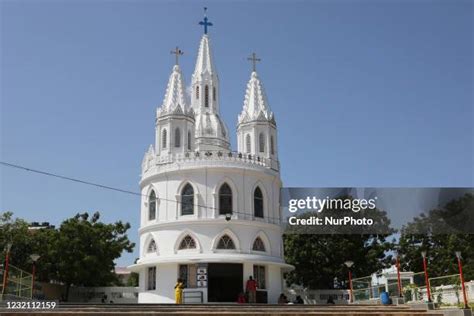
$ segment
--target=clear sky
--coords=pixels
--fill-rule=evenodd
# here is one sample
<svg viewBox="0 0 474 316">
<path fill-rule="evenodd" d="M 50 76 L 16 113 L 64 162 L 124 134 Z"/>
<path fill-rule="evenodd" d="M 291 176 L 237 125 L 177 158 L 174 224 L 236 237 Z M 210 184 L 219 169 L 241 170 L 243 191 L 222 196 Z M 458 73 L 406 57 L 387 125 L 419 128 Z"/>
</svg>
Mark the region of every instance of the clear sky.
<svg viewBox="0 0 474 316">
<path fill-rule="evenodd" d="M 1 5 L 1 160 L 134 191 L 138 191 L 141 160 L 146 149 L 154 140 L 154 111 L 161 103 L 174 60 L 170 52 L 177 44 L 185 52 L 181 64 L 188 85 L 192 73 L 202 29 L 197 23 L 202 19 L 202 6 L 209 6 L 208 17 L 214 24 L 210 31 L 215 60 L 220 76 L 222 115 L 230 130 L 234 149 L 237 114 L 241 111 L 245 88 L 252 67 L 245 59 L 254 50 L 262 59 L 258 70 L 277 120 L 282 176 L 285 186 L 372 186 L 474 186 L 473 75 L 473 1 L 259 1 L 219 2 L 181 1 L 177 3 L 153 1 L 2 1 Z M 56 224 L 80 211 L 100 211 L 105 221 L 123 220 L 132 223 L 130 238 L 136 242 L 139 219 L 139 197 L 132 196 L 1 167 L 0 211 L 10 210 L 29 221 L 49 221 Z M 117 261 L 121 265 L 129 264 L 139 255 L 137 250 Z"/>
</svg>

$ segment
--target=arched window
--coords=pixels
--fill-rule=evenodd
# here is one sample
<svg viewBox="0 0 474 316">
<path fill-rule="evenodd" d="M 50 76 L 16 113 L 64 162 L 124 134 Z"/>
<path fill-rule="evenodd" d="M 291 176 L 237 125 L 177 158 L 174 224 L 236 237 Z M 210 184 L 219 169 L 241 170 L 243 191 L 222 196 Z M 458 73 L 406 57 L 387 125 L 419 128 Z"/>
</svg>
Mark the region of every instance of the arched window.
<svg viewBox="0 0 474 316">
<path fill-rule="evenodd" d="M 209 107 L 209 88 L 207 84 L 205 87 L 205 94 L 204 98 L 205 100 L 204 99 L 205 103 L 205 107 Z"/>
<path fill-rule="evenodd" d="M 157 249 L 156 243 L 154 239 L 152 239 L 149 243 L 147 249 L 147 253 L 156 253 Z"/>
<path fill-rule="evenodd" d="M 189 235 L 186 235 L 182 240 L 180 244 L 178 249 L 180 250 L 187 249 L 196 249 L 196 243 L 194 239 Z"/>
<path fill-rule="evenodd" d="M 164 129 L 162 131 L 162 148 L 165 149 L 167 148 L 167 131 L 168 130 Z"/>
<path fill-rule="evenodd" d="M 217 249 L 235 249 L 235 245 L 232 239 L 226 234 L 221 237 L 217 245 Z"/>
<path fill-rule="evenodd" d="M 263 195 L 261 189 L 258 187 L 257 187 L 254 192 L 254 216 L 257 217 L 262 218 L 265 216 L 264 215 L 263 208 L 264 210 Z"/>
<path fill-rule="evenodd" d="M 265 152 L 265 137 L 264 133 L 260 133 L 259 136 L 259 152 Z"/>
<path fill-rule="evenodd" d="M 274 155 L 274 139 L 272 135 L 270 138 L 270 150 L 272 155 Z"/>
<path fill-rule="evenodd" d="M 152 190 L 149 196 L 148 201 L 148 220 L 155 220 L 156 216 L 156 205 L 157 203 L 156 199 L 156 195 L 154 191 Z"/>
<path fill-rule="evenodd" d="M 191 150 L 192 146 L 191 148 L 191 133 L 192 132 L 188 131 L 187 138 L 187 149 L 190 150 Z"/>
<path fill-rule="evenodd" d="M 213 87 L 213 99 L 215 102 L 217 97 L 216 94 L 216 89 L 217 88 Z"/>
<path fill-rule="evenodd" d="M 196 99 L 199 99 L 199 86 L 196 86 Z"/>
<path fill-rule="evenodd" d="M 227 183 L 225 183 L 220 187 L 219 192 L 219 214 L 221 215 L 232 214 L 233 209 L 232 200 L 233 199 L 232 195 L 232 191 L 230 187 Z"/>
<path fill-rule="evenodd" d="M 255 251 L 260 251 L 264 252 L 266 251 L 264 242 L 262 240 L 260 237 L 257 237 L 254 242 L 253 245 L 252 250 Z"/>
<path fill-rule="evenodd" d="M 181 215 L 190 215 L 194 214 L 194 190 L 192 186 L 188 183 L 189 184 L 186 184 L 181 193 Z"/>
<path fill-rule="evenodd" d="M 175 147 L 179 148 L 181 144 L 180 145 L 181 141 L 181 135 L 180 130 L 181 129 L 177 128 L 175 130 Z"/>
<path fill-rule="evenodd" d="M 246 137 L 246 151 L 247 153 L 251 153 L 251 138 L 249 134 L 247 134 Z"/>
</svg>

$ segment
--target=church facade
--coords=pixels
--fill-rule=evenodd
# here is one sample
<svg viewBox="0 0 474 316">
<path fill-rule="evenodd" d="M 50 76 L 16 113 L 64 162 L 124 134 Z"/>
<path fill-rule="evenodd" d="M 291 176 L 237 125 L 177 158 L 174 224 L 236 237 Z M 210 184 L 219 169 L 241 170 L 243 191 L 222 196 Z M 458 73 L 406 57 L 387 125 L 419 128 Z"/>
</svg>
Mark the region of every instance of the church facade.
<svg viewBox="0 0 474 316">
<path fill-rule="evenodd" d="M 258 283 L 257 302 L 276 303 L 283 288 L 283 273 L 293 268 L 284 262 L 279 198 L 281 185 L 276 122 L 268 103 L 262 83 L 255 69 L 255 55 L 253 55 L 254 68 L 246 88 L 242 111 L 238 118 L 236 151 L 231 150 L 228 130 L 220 115 L 220 86 L 207 28 L 210 24 L 206 16 L 203 23 L 205 31 L 201 39 L 191 85 L 192 90 L 190 98 L 186 93 L 184 78 L 177 61 L 172 70 L 162 105 L 156 111 L 155 143 L 148 148 L 142 163 L 141 188 L 140 259 L 128 269 L 139 273 L 139 303 L 174 303 L 174 287 L 179 277 L 184 281 L 185 287 L 183 295 L 185 303 L 214 302 L 236 302 L 239 293 L 244 292 L 247 279 L 252 276 Z M 174 53 L 180 55 L 178 48 Z"/>
</svg>

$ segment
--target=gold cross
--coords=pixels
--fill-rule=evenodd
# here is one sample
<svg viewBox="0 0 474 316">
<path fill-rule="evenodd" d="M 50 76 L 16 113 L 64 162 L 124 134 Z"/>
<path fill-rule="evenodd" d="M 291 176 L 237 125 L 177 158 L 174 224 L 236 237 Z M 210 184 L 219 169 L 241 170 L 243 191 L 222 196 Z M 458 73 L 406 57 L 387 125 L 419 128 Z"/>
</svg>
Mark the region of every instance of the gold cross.
<svg viewBox="0 0 474 316">
<path fill-rule="evenodd" d="M 183 55 L 183 51 L 180 50 L 178 46 L 176 46 L 175 50 L 170 52 L 171 54 L 175 54 L 175 64 L 178 65 L 179 63 L 179 56 L 182 55 Z"/>
<path fill-rule="evenodd" d="M 256 72 L 256 63 L 262 60 L 259 57 L 258 59 L 255 52 L 253 53 L 252 53 L 251 57 L 248 57 L 247 60 L 252 61 L 253 67 L 253 72 Z"/>
</svg>

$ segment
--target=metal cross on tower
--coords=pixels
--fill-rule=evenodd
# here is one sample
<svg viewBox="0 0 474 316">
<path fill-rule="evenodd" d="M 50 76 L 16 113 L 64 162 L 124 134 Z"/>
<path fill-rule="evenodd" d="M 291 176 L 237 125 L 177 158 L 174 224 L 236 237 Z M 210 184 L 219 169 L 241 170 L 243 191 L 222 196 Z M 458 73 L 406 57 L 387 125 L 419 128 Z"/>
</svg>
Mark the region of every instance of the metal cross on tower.
<svg viewBox="0 0 474 316">
<path fill-rule="evenodd" d="M 247 60 L 252 61 L 253 68 L 253 72 L 256 72 L 256 63 L 262 60 L 259 57 L 258 59 L 255 52 L 253 53 L 252 53 L 251 57 L 248 57 Z"/>
<path fill-rule="evenodd" d="M 207 34 L 208 32 L 208 26 L 213 26 L 213 24 L 212 23 L 208 21 L 207 14 L 207 7 L 204 7 L 204 17 L 203 21 L 200 21 L 199 24 L 200 25 L 204 26 L 204 34 Z"/>
<path fill-rule="evenodd" d="M 170 52 L 171 54 L 175 54 L 175 64 L 178 65 L 179 65 L 179 56 L 184 54 L 182 50 L 181 51 L 177 45 L 175 49 L 175 50 Z"/>
</svg>

